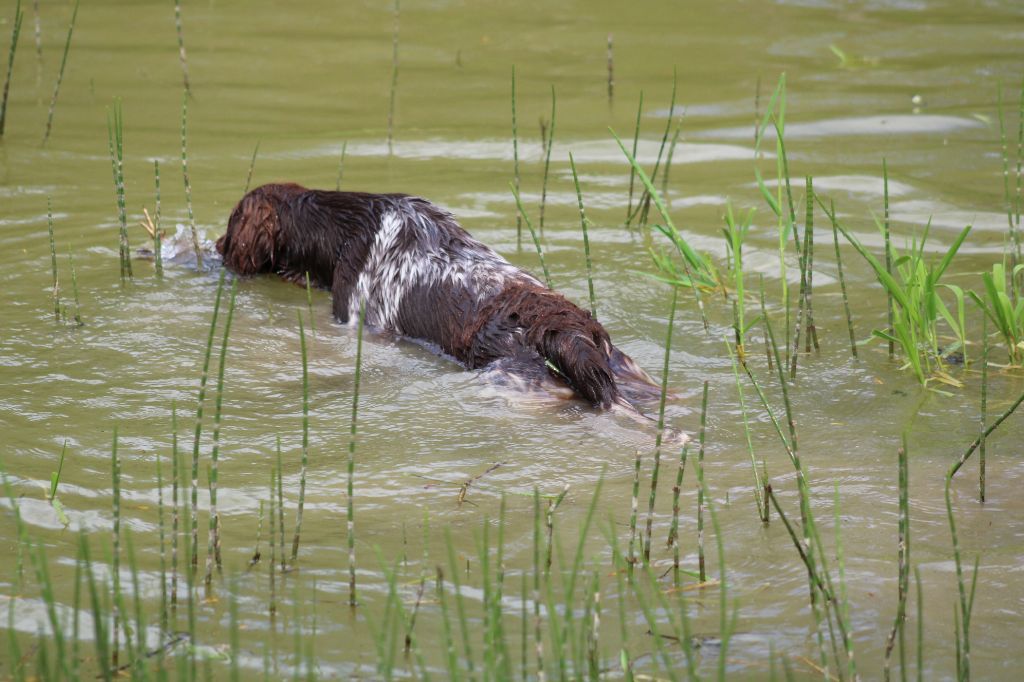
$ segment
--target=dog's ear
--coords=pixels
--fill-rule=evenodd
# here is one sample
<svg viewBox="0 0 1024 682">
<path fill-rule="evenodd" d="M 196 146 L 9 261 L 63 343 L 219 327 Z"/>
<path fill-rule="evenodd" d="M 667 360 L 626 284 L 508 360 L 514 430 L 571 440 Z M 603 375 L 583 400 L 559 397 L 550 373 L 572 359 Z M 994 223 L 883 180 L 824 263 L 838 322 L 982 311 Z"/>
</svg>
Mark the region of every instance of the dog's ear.
<svg viewBox="0 0 1024 682">
<path fill-rule="evenodd" d="M 273 270 L 276 258 L 277 242 L 280 226 L 277 207 L 279 198 L 261 188 L 257 188 L 243 197 L 231 214 L 226 232 L 216 243 L 217 251 L 222 255 L 225 265 L 239 274 L 250 275 Z"/>
</svg>

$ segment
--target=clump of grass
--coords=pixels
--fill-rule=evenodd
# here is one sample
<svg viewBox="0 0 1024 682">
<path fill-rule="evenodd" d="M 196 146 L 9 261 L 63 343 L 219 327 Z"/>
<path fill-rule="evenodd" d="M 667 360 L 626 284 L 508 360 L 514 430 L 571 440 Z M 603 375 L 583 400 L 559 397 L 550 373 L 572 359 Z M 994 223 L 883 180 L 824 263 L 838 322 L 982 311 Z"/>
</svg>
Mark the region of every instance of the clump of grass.
<svg viewBox="0 0 1024 682">
<path fill-rule="evenodd" d="M 180 0 L 175 0 L 175 21 L 176 33 L 179 50 L 179 60 L 182 71 L 183 79 L 183 87 L 186 94 L 191 96 L 191 91 L 190 80 L 188 70 L 186 49 L 184 43 Z"/>
<path fill-rule="evenodd" d="M 8 66 L 3 91 L 2 102 L 0 102 L 0 137 L 2 137 L 4 132 L 6 119 L 6 112 L 16 50 L 23 18 L 20 0 L 17 0 L 15 7 L 15 17 L 13 23 L 11 42 L 9 50 Z"/>
<path fill-rule="evenodd" d="M 1010 363 L 1014 365 L 1024 365 L 1024 286 L 1018 287 L 1015 282 L 1024 270 L 1024 264 L 1019 264 L 1008 272 L 1003 263 L 994 263 L 991 272 L 982 273 L 984 298 L 974 291 L 968 292 L 970 296 L 984 312 L 987 319 L 991 321 L 1002 336 L 1006 345 Z"/>
<path fill-rule="evenodd" d="M 187 139 L 187 106 L 189 94 L 187 87 L 182 99 L 181 147 L 181 154 L 183 177 L 189 221 L 190 233 L 196 258 L 197 269 L 201 271 L 203 267 L 202 255 L 193 210 L 191 186 L 188 170 Z"/>
<path fill-rule="evenodd" d="M 588 289 L 591 314 L 596 318 L 596 301 L 593 277 L 590 244 L 588 233 L 588 223 L 590 222 L 585 213 L 583 200 L 576 168 L 571 151 L 569 154 L 570 165 L 577 196 L 580 215 L 580 219 L 583 238 L 585 259 L 587 270 Z"/>
<path fill-rule="evenodd" d="M 52 129 L 52 124 L 59 92 L 63 78 L 78 10 L 80 0 L 76 0 L 69 26 L 61 62 L 50 103 L 48 113 L 47 121 L 43 139 L 43 144 L 45 144 L 49 137 Z"/>
<path fill-rule="evenodd" d="M 108 113 L 108 140 L 120 227 L 119 240 L 120 275 L 122 283 L 133 277 L 130 248 L 128 236 L 125 193 L 125 185 L 123 169 L 124 151 L 123 119 L 120 100 L 116 100 L 112 111 Z"/>
<path fill-rule="evenodd" d="M 899 344 L 909 364 L 922 386 L 934 379 L 959 388 L 960 382 L 942 371 L 942 360 L 952 349 L 939 349 L 938 322 L 940 315 L 961 338 L 965 337 L 962 325 L 953 318 L 939 294 L 939 281 L 972 228 L 969 224 L 960 232 L 938 263 L 926 263 L 924 252 L 930 227 L 930 222 L 925 228 L 920 240 L 913 239 L 906 253 L 898 256 L 893 262 L 899 279 L 889 273 L 884 265 L 873 255 L 839 222 L 835 221 L 837 227 L 873 269 L 879 282 L 895 302 L 892 333 L 874 329 L 874 336 Z"/>
<path fill-rule="evenodd" d="M 747 325 L 745 313 L 745 291 L 743 257 L 743 243 L 749 231 L 754 213 L 753 208 L 737 220 L 734 215 L 731 204 L 727 204 L 723 233 L 725 237 L 733 278 L 732 284 L 735 295 L 735 322 L 734 326 L 737 348 L 737 353 L 741 362 L 746 362 L 745 339 L 748 332 L 757 322 L 757 318 Z"/>
<path fill-rule="evenodd" d="M 399 63 L 399 43 L 400 9 L 399 0 L 395 0 L 393 13 L 394 17 L 392 65 L 392 74 L 391 78 L 387 127 L 387 135 L 388 153 L 390 157 L 393 152 L 393 141 L 394 119 Z"/>
</svg>

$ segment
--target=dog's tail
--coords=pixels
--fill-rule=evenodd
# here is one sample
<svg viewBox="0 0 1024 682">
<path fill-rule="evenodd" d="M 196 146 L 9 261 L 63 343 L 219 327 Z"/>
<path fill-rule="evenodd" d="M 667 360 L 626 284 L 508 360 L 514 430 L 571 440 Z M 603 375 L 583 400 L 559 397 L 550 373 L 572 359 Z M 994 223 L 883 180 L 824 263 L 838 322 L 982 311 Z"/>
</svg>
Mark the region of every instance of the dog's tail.
<svg viewBox="0 0 1024 682">
<path fill-rule="evenodd" d="M 606 409 L 622 401 L 614 373 L 609 361 L 609 345 L 603 338 L 575 329 L 564 330 L 548 329 L 538 341 L 537 348 L 552 370 L 561 376 L 575 392 L 595 405 Z"/>
</svg>

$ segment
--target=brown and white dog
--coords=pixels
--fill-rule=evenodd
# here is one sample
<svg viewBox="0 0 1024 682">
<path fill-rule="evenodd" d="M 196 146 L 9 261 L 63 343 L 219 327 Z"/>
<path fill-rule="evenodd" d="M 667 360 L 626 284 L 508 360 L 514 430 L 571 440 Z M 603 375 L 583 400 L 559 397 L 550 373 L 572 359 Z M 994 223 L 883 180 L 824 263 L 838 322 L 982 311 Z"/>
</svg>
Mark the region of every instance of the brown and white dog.
<svg viewBox="0 0 1024 682">
<path fill-rule="evenodd" d="M 242 276 L 271 272 L 303 285 L 307 272 L 312 285 L 331 291 L 334 317 L 343 324 L 355 321 L 364 302 L 366 325 L 432 344 L 468 369 L 493 368 L 528 377 L 544 375 L 565 383 L 576 395 L 603 409 L 618 405 L 636 409 L 635 403 L 655 399 L 660 389 L 642 369 L 613 345 L 604 327 L 586 312 L 469 235 L 448 212 L 421 198 L 406 195 L 310 190 L 296 184 L 267 184 L 246 194 L 232 211 L 226 232 L 215 244 L 226 266 Z"/>
</svg>

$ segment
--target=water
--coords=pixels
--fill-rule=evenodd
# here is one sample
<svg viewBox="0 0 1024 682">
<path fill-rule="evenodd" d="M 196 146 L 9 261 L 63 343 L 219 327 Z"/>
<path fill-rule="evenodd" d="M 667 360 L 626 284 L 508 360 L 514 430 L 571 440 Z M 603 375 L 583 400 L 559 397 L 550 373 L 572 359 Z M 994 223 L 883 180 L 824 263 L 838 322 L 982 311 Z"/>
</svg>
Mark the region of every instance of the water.
<svg viewBox="0 0 1024 682">
<path fill-rule="evenodd" d="M 782 329 L 776 230 L 754 182 L 753 124 L 783 71 L 788 81 L 786 140 L 799 206 L 806 174 L 862 241 L 878 253 L 882 159 L 887 160 L 897 245 L 932 219 L 931 253 L 944 250 L 966 223 L 975 225 L 946 281 L 976 290 L 1007 241 L 995 101 L 1000 81 L 1007 101 L 1017 100 L 1023 11 L 1015 2 L 991 2 L 966 12 L 960 3 L 920 1 L 852 5 L 830 2 L 708 2 L 623 9 L 618 3 L 402 4 L 394 155 L 386 145 L 393 21 L 390 6 L 309 1 L 297 12 L 266 4 L 220 2 L 182 8 L 194 98 L 189 101 L 188 152 L 196 221 L 213 238 L 242 192 L 254 146 L 260 142 L 252 183 L 286 180 L 333 189 L 345 140 L 344 188 L 421 194 L 453 211 L 470 231 L 520 266 L 540 271 L 528 239 L 517 252 L 512 180 L 510 77 L 516 65 L 523 200 L 536 219 L 543 163 L 538 119 L 550 117 L 550 85 L 559 97 L 544 239 L 554 287 L 584 303 L 588 287 L 567 152 L 576 157 L 591 227 L 599 315 L 618 345 L 654 374 L 661 365 L 670 294 L 655 280 L 644 239 L 624 229 L 629 169 L 606 128 L 629 138 L 641 89 L 645 99 L 640 156 L 651 167 L 666 123 L 674 67 L 684 116 L 669 183 L 673 219 L 693 245 L 725 264 L 721 228 L 726 203 L 758 209 L 744 252 L 751 288 L 763 274 L 773 322 Z M 133 247 L 145 245 L 140 208 L 154 209 L 153 159 L 160 161 L 163 225 L 170 232 L 188 221 L 180 168 L 181 78 L 171 7 L 89 3 L 79 14 L 50 141 L 40 145 L 70 7 L 42 6 L 42 63 L 34 53 L 31 9 L 22 30 L 0 156 L 0 285 L 5 293 L 0 339 L 2 457 L 29 532 L 46 550 L 63 615 L 71 603 L 78 530 L 89 536 L 101 576 L 111 520 L 110 445 L 116 424 L 123 461 L 123 523 L 133 536 L 152 624 L 159 609 L 156 458 L 169 478 L 172 410 L 176 404 L 182 454 L 191 454 L 195 401 L 218 274 L 172 263 L 158 282 L 148 261 L 135 260 L 136 281 L 123 287 L 117 277 L 117 215 L 106 142 L 106 112 L 119 97 L 124 111 L 128 211 Z M 619 544 L 627 542 L 634 452 L 644 454 L 641 508 L 645 508 L 654 430 L 574 403 L 510 394 L 407 341 L 370 333 L 364 345 L 355 498 L 361 608 L 354 617 L 348 610 L 344 488 L 355 349 L 355 332 L 332 323 L 327 294 L 314 291 L 310 359 L 310 455 L 299 573 L 278 582 L 281 632 L 291 633 L 297 584 L 308 633 L 314 580 L 320 673 L 372 675 L 378 660 L 371 630 L 382 620 L 386 593 L 380 565 L 404 556 L 398 581 L 409 610 L 421 575 L 447 563 L 443 529 L 449 526 L 463 572 L 471 624 L 480 626 L 478 543 L 486 520 L 495 543 L 501 494 L 506 493 L 507 632 L 512 658 L 519 661 L 519 576 L 532 574 L 534 486 L 547 496 L 570 490 L 555 516 L 562 557 L 569 563 L 601 472 L 604 488 L 586 547 L 605 591 L 602 659 L 618 675 L 618 604 L 606 537 L 612 516 Z M 838 486 L 853 635 L 859 671 L 876 678 L 895 611 L 897 532 L 896 452 L 903 429 L 910 437 L 911 560 L 922 576 L 926 676 L 954 676 L 955 574 L 943 496 L 943 472 L 978 433 L 979 372 L 953 370 L 966 386 L 947 397 L 924 391 L 873 342 L 850 359 L 829 229 L 818 212 L 814 310 L 823 349 L 802 359 L 791 393 L 817 517 L 831 548 L 834 486 Z M 709 335 L 688 292 L 681 296 L 669 380 L 677 396 L 667 408 L 671 426 L 696 432 L 702 381 L 711 382 L 705 478 L 718 516 L 737 621 L 727 663 L 736 676 L 766 676 L 772 648 L 800 672 L 818 660 L 804 570 L 781 522 L 762 528 L 754 510 L 751 470 L 725 338 L 731 312 L 711 297 Z M 226 573 L 239 577 L 244 666 L 261 668 L 268 631 L 265 528 L 258 572 L 245 574 L 280 435 L 290 538 L 300 472 L 302 384 L 297 315 L 307 304 L 300 288 L 265 278 L 241 281 L 225 375 L 219 494 Z M 970 654 L 977 677 L 1005 676 L 1022 664 L 1017 634 L 1024 625 L 1019 449 L 1024 427 L 1019 414 L 1007 421 L 989 447 L 987 502 L 978 504 L 974 459 L 953 483 L 953 501 L 966 562 L 981 557 Z M 2 607 L 15 595 L 12 621 L 25 651 L 44 618 L 29 567 L 19 590 L 16 525 L 9 512 L 0 517 Z M 797 517 L 795 477 L 749 385 L 754 447 L 791 518 Z M 860 257 L 843 246 L 858 339 L 884 324 L 884 297 Z M 74 253 L 84 327 L 53 323 L 46 198 L 52 197 L 62 300 L 73 310 L 67 253 Z M 431 668 L 444 671 L 441 619 L 430 580 L 415 632 Z M 677 452 L 669 451 L 658 498 L 653 557 L 659 574 L 672 563 L 666 543 Z M 686 568 L 696 568 L 696 497 L 692 459 L 685 477 L 680 534 Z M 227 598 L 199 607 L 200 643 L 226 648 Z M 718 591 L 689 592 L 694 632 L 718 634 Z M 992 368 L 989 413 L 998 415 L 1024 388 L 1020 373 Z M 654 667 L 643 612 L 628 603 L 629 649 L 643 671 Z M 44 499 L 64 439 L 69 445 L 58 492 L 71 525 L 67 529 Z M 754 367 L 781 412 L 757 329 L 749 342 Z M 614 34 L 615 99 L 607 101 L 606 34 Z M 907 657 L 913 661 L 917 603 L 911 598 Z M 292 639 L 280 634 L 278 665 L 287 670 Z M 718 649 L 710 642 L 700 656 L 710 672 Z M 709 530 L 709 571 L 717 576 L 718 562 Z M 429 515 L 428 556 L 423 559 L 423 519 Z M 971 310 L 971 328 L 977 341 L 981 318 Z M 790 247 L 789 275 L 799 272 Z M 842 66 L 829 45 L 847 53 Z"/>
</svg>

